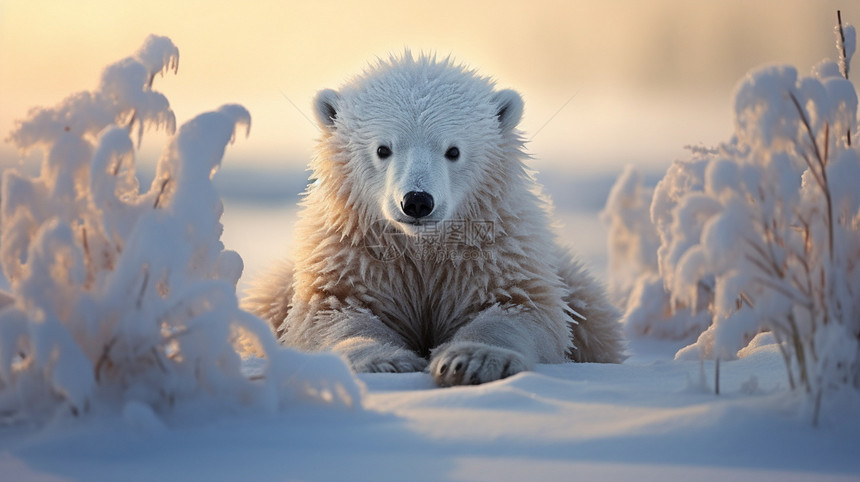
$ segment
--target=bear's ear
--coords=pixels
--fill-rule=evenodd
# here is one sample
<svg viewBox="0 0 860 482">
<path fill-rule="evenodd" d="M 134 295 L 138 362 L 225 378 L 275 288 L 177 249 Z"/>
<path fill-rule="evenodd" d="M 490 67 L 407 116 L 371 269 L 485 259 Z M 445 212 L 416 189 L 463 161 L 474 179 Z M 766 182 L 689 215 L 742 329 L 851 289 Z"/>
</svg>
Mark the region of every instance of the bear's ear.
<svg viewBox="0 0 860 482">
<path fill-rule="evenodd" d="M 495 93 L 493 97 L 493 101 L 496 107 L 497 116 L 500 123 L 500 127 L 503 132 L 508 132 L 514 129 L 519 123 L 521 119 L 523 111 L 524 103 L 520 95 L 515 90 L 505 89 Z"/>
<path fill-rule="evenodd" d="M 329 89 L 325 89 L 318 92 L 315 97 L 313 102 L 314 106 L 315 115 L 318 122 L 323 129 L 329 130 L 333 128 L 337 114 L 337 106 L 340 100 L 340 96 L 336 91 Z"/>
</svg>

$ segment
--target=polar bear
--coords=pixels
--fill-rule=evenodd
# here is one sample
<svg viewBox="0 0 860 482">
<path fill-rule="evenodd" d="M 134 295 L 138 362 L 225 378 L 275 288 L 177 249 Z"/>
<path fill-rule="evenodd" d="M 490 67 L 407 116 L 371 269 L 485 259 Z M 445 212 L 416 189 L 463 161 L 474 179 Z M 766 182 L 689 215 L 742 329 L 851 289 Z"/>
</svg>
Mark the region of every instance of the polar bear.
<svg viewBox="0 0 860 482">
<path fill-rule="evenodd" d="M 356 372 L 405 372 L 427 370 L 441 386 L 485 383 L 531 369 L 538 363 L 623 361 L 624 348 L 616 310 L 608 301 L 603 288 L 553 238 L 550 206 L 525 165 L 524 136 L 517 128 L 523 112 L 523 99 L 514 90 L 495 90 L 493 81 L 449 60 L 409 54 L 380 61 L 338 90 L 320 90 L 312 104 L 322 133 L 296 229 L 297 246 L 293 264 L 285 264 L 254 284 L 243 306 L 271 323 L 282 343 L 303 350 L 331 350 L 343 354 Z"/>
</svg>

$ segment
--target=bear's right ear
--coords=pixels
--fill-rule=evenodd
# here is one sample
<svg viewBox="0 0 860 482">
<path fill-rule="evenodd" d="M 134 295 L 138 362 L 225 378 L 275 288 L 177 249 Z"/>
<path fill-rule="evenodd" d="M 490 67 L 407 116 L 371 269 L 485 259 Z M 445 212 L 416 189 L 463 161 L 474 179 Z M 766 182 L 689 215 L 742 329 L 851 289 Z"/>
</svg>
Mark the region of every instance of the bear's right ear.
<svg viewBox="0 0 860 482">
<path fill-rule="evenodd" d="M 337 116 L 337 109 L 340 99 L 340 95 L 335 91 L 331 89 L 325 89 L 318 92 L 313 101 L 316 118 L 318 122 L 323 129 L 330 130 L 334 127 L 335 120 Z"/>
<path fill-rule="evenodd" d="M 508 132 L 514 129 L 519 123 L 522 117 L 524 104 L 522 97 L 516 91 L 508 89 L 497 91 L 492 98 L 496 108 L 496 114 L 498 118 L 502 132 Z"/>
</svg>

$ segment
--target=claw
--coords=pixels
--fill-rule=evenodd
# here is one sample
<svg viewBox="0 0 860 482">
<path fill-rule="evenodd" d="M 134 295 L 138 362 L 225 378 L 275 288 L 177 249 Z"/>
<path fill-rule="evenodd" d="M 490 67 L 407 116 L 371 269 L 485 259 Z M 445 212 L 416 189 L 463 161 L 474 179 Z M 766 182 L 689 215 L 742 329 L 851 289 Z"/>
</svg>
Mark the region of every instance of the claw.
<svg viewBox="0 0 860 482">
<path fill-rule="evenodd" d="M 505 378 L 528 369 L 527 365 L 520 354 L 511 350 L 486 344 L 465 342 L 449 346 L 434 355 L 434 361 L 430 362 L 435 367 L 433 373 L 436 383 L 442 386 L 469 385 L 475 385 Z"/>
</svg>

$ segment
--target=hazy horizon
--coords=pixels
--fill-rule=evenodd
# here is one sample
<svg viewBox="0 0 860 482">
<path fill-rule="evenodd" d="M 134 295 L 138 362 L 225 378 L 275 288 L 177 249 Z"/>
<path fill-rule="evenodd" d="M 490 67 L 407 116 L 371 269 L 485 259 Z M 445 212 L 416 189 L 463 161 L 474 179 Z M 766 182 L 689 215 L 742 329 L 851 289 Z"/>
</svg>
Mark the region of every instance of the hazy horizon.
<svg viewBox="0 0 860 482">
<path fill-rule="evenodd" d="M 521 128 L 526 132 L 535 167 L 564 171 L 618 171 L 627 161 L 657 169 L 684 155 L 683 145 L 712 144 L 727 139 L 731 131 L 730 98 L 735 84 L 747 71 L 763 63 L 792 63 L 803 73 L 822 58 L 835 56 L 833 29 L 837 7 L 847 22 L 860 23 L 860 5 L 797 0 L 744 2 L 740 0 L 694 2 L 613 0 L 606 2 L 436 2 L 432 5 L 401 4 L 392 2 L 288 4 L 280 2 L 159 2 L 62 1 L 0 2 L 0 140 L 31 107 L 53 105 L 74 92 L 96 88 L 103 67 L 135 52 L 149 33 L 169 36 L 180 49 L 179 74 L 157 78 L 153 87 L 168 97 L 180 123 L 225 103 L 240 103 L 250 110 L 253 120 L 251 136 L 228 148 L 227 163 L 240 162 L 244 168 L 268 168 L 285 164 L 306 165 L 318 131 L 308 120 L 311 99 L 318 89 L 340 86 L 376 57 L 400 53 L 406 48 L 451 56 L 496 79 L 499 86 L 519 90 L 527 104 Z M 148 132 L 141 157 L 156 157 L 165 136 Z M 7 143 L 2 144 L 0 158 L 16 155 Z"/>
</svg>

